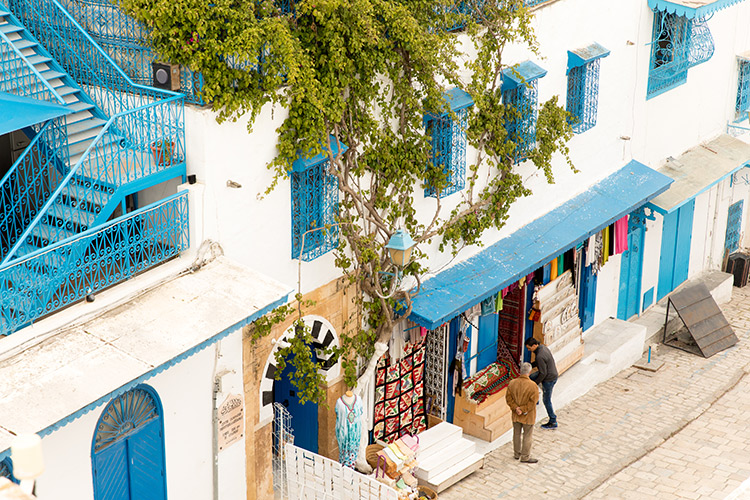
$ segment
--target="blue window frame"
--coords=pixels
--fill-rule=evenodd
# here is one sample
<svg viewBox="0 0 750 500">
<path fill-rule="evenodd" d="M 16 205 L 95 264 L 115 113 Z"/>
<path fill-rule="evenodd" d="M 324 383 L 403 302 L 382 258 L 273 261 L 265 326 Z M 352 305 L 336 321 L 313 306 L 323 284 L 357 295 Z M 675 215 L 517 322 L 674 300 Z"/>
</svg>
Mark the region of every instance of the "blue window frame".
<svg viewBox="0 0 750 500">
<path fill-rule="evenodd" d="M 742 58 L 738 60 L 739 65 L 738 72 L 738 85 L 735 109 L 736 113 L 736 118 L 740 119 L 744 119 L 744 114 L 750 111 L 750 59 Z"/>
<path fill-rule="evenodd" d="M 299 159 L 294 162 L 293 170 L 290 174 L 291 180 L 292 228 L 292 258 L 310 261 L 334 249 L 338 244 L 338 230 L 335 226 L 338 209 L 338 179 L 329 172 L 330 160 L 322 153 L 310 159 Z M 337 141 L 333 139 L 334 155 L 338 154 L 336 147 Z"/>
<path fill-rule="evenodd" d="M 503 103 L 506 107 L 506 118 L 505 127 L 508 134 L 508 139 L 514 143 L 516 147 L 514 153 L 515 161 L 519 162 L 526 158 L 531 150 L 535 147 L 536 137 L 536 125 L 538 110 L 538 88 L 537 83 L 538 79 L 546 75 L 547 71 L 530 61 L 526 61 L 503 71 L 502 95 Z"/>
<path fill-rule="evenodd" d="M 609 51 L 600 45 L 595 43 L 586 47 L 572 51 L 568 51 L 568 77 L 566 110 L 571 114 L 572 127 L 575 133 L 581 133 L 595 126 L 597 118 L 600 64 L 600 59 L 609 55 Z"/>
<path fill-rule="evenodd" d="M 712 36 L 705 20 L 699 17 L 691 18 L 657 10 L 654 14 L 654 20 L 647 94 L 647 98 L 651 98 L 683 84 L 687 81 L 687 72 L 689 68 L 709 60 L 714 52 L 714 45 Z"/>
<path fill-rule="evenodd" d="M 465 187 L 466 149 L 466 133 L 468 109 L 474 103 L 468 93 L 457 88 L 453 88 L 444 94 L 446 105 L 450 110 L 439 116 L 429 115 L 425 117 L 426 134 L 431 138 L 432 157 L 431 162 L 433 166 L 440 168 L 445 175 L 446 184 L 440 190 L 428 185 L 424 191 L 424 196 L 437 197 L 444 197 L 459 191 Z"/>
</svg>

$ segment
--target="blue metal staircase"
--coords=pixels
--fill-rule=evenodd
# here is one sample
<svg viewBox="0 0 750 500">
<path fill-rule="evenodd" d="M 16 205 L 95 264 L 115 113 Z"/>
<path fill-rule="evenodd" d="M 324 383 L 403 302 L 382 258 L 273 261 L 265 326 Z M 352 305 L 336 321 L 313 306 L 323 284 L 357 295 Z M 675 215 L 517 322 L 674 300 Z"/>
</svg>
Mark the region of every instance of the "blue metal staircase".
<svg viewBox="0 0 750 500">
<path fill-rule="evenodd" d="M 125 197 L 171 179 L 185 176 L 183 111 L 183 96 L 135 84 L 91 38 L 56 0 L 12 0 L 7 7 L 0 2 L 0 92 L 58 103 L 69 110 L 66 116 L 23 128 L 31 143 L 0 182 L 0 335 L 8 333 L 83 296 L 128 277 L 144 267 L 129 256 L 120 255 L 105 264 L 111 269 L 90 266 L 93 254 L 113 254 L 106 244 L 122 251 L 125 241 L 149 264 L 186 247 L 184 213 L 175 218 L 180 227 L 160 227 L 169 236 L 143 244 L 143 236 L 154 232 L 144 219 L 138 224 L 126 220 L 118 231 L 109 222 L 119 206 L 126 214 Z M 146 248 L 160 248 L 157 260 L 147 254 Z M 171 240 L 171 250 L 165 250 L 164 240 Z M 186 205 L 182 202 L 172 201 L 172 205 Z"/>
</svg>

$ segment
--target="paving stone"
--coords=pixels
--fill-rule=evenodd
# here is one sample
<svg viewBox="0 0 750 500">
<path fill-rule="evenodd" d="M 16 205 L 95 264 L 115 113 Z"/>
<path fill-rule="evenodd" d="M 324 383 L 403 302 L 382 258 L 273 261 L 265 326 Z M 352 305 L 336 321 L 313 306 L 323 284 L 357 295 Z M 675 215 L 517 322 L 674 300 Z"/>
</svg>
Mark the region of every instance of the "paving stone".
<svg viewBox="0 0 750 500">
<path fill-rule="evenodd" d="M 559 420 L 566 423 L 553 433 L 535 432 L 534 455 L 543 459 L 534 467 L 520 467 L 510 459 L 513 445 L 507 444 L 490 453 L 486 467 L 440 494 L 440 500 L 480 500 L 485 498 L 624 499 L 723 499 L 750 476 L 750 438 L 746 424 L 750 419 L 750 376 L 744 376 L 750 369 L 750 289 L 735 289 L 731 302 L 721 307 L 740 340 L 737 345 L 707 359 L 661 345 L 657 354 L 665 367 L 649 376 L 629 367 L 557 412 Z"/>
</svg>

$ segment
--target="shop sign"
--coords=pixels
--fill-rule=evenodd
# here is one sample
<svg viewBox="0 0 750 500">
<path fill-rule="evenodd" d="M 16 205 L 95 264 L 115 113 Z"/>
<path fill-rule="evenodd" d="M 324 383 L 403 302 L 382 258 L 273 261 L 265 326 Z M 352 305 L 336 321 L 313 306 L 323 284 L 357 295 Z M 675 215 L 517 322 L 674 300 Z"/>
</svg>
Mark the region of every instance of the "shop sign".
<svg viewBox="0 0 750 500">
<path fill-rule="evenodd" d="M 244 406 L 241 396 L 230 394 L 218 408 L 218 449 L 221 451 L 244 437 Z"/>
</svg>

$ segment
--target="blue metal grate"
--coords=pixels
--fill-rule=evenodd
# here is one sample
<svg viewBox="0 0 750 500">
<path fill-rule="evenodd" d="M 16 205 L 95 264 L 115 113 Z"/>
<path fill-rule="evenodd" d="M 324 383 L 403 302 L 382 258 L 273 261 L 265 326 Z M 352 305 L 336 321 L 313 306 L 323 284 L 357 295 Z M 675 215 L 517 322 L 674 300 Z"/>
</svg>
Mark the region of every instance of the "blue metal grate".
<svg viewBox="0 0 750 500">
<path fill-rule="evenodd" d="M 158 406 L 151 394 L 147 391 L 142 389 L 133 389 L 110 402 L 103 412 L 97 425 L 94 441 L 94 451 L 96 452 L 108 445 L 138 431 L 146 424 L 159 417 Z"/>
<path fill-rule="evenodd" d="M 18 483 L 18 481 L 13 475 L 13 469 L 12 462 L 9 456 L 0 461 L 0 476 L 8 479 L 15 483 Z"/>
<path fill-rule="evenodd" d="M 715 49 L 713 38 L 704 18 L 689 19 L 686 17 L 657 10 L 654 14 L 654 23 L 647 94 L 647 98 L 653 97 L 685 83 L 688 69 L 709 60 L 713 55 Z"/>
<path fill-rule="evenodd" d="M 571 68 L 568 75 L 566 110 L 572 115 L 572 126 L 575 133 L 581 133 L 595 126 L 597 118 L 600 63 L 600 59 L 595 59 L 581 66 Z"/>
<path fill-rule="evenodd" d="M 338 208 L 338 178 L 328 173 L 329 160 L 323 160 L 301 171 L 291 172 L 292 232 L 292 258 L 307 261 L 311 261 L 335 248 L 338 243 L 338 228 L 329 226 L 336 223 L 336 219 Z"/>
<path fill-rule="evenodd" d="M 457 111 L 455 120 L 448 115 L 429 119 L 426 124 L 427 134 L 431 136 L 432 156 L 432 164 L 436 167 L 441 168 L 446 177 L 446 185 L 439 192 L 441 198 L 462 190 L 465 186 L 466 146 L 466 131 L 468 110 L 465 108 Z M 437 197 L 439 191 L 430 186 L 424 189 L 424 196 Z"/>
<path fill-rule="evenodd" d="M 103 226 L 99 226 L 0 266 L 0 335 L 8 335 L 37 319 L 83 299 L 87 295 L 119 283 L 158 264 L 173 258 L 189 247 L 188 209 L 188 193 L 181 192 L 164 200 L 115 219 Z"/>
<path fill-rule="evenodd" d="M 658 11 L 654 13 L 654 22 L 647 93 L 647 97 L 653 97 L 685 83 L 687 78 L 690 26 L 690 20 L 685 17 Z"/>
<path fill-rule="evenodd" d="M 729 206 L 726 231 L 725 236 L 725 247 L 730 253 L 736 251 L 739 247 L 741 233 L 743 209 L 743 199 Z"/>
<path fill-rule="evenodd" d="M 536 79 L 503 92 L 503 103 L 506 107 L 507 116 L 505 126 L 509 138 L 516 146 L 514 154 L 516 162 L 522 161 L 535 146 L 538 93 L 537 79 Z"/>
<path fill-rule="evenodd" d="M 738 77 L 738 85 L 735 109 L 736 113 L 736 118 L 744 118 L 742 115 L 750 109 L 750 60 L 739 60 Z"/>
</svg>

